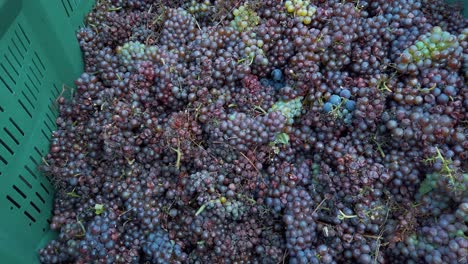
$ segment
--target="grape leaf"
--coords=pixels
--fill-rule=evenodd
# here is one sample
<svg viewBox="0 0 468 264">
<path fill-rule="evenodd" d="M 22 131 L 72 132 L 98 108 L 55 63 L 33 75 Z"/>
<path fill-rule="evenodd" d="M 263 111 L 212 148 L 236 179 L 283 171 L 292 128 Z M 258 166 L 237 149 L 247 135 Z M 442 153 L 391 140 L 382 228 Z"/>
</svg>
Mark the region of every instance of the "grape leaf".
<svg viewBox="0 0 468 264">
<path fill-rule="evenodd" d="M 433 180 L 429 178 L 426 178 L 421 184 L 418 191 L 420 195 L 424 195 L 432 191 L 434 188 L 435 187 L 434 184 Z"/>
<path fill-rule="evenodd" d="M 280 143 L 286 145 L 288 144 L 290 139 L 288 134 L 285 133 L 281 133 L 277 135 L 275 139 L 275 143 Z"/>
<path fill-rule="evenodd" d="M 96 214 L 99 215 L 103 213 L 104 211 L 104 205 L 102 204 L 95 204 L 95 205 L 94 209 Z"/>
</svg>

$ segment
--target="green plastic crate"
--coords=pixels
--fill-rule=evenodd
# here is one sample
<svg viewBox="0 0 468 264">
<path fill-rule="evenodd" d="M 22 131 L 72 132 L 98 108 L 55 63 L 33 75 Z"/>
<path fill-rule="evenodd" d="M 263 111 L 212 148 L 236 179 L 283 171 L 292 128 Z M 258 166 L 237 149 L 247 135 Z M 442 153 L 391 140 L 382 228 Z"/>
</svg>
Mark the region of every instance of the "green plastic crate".
<svg viewBox="0 0 468 264">
<path fill-rule="evenodd" d="M 54 102 L 61 92 L 64 85 L 70 86 L 83 70 L 82 58 L 75 32 L 83 23 L 84 16 L 95 2 L 91 0 L 0 0 L 0 184 L 0 263 L 6 264 L 15 263 L 38 263 L 37 250 L 55 235 L 49 229 L 54 191 L 50 181 L 40 173 L 37 169 L 48 150 L 50 136 L 55 127 L 56 112 Z"/>
<path fill-rule="evenodd" d="M 457 3 L 462 5 L 463 7 L 463 16 L 466 18 L 468 18 L 468 0 L 445 0 L 446 3 L 452 4 Z"/>
<path fill-rule="evenodd" d="M 64 85 L 72 86 L 73 80 L 77 78 L 83 69 L 81 54 L 75 35 L 76 30 L 83 25 L 83 17 L 93 6 L 95 0 L 0 0 L 0 183 L 0 264 L 38 263 L 37 250 L 57 234 L 48 230 L 52 213 L 54 189 L 49 180 L 40 173 L 37 169 L 48 149 L 50 136 L 55 127 L 55 120 L 57 113 L 54 107 L 54 101 L 62 92 Z M 463 14 L 468 18 L 468 7 Z M 467 0 L 462 0 L 466 7 Z"/>
</svg>

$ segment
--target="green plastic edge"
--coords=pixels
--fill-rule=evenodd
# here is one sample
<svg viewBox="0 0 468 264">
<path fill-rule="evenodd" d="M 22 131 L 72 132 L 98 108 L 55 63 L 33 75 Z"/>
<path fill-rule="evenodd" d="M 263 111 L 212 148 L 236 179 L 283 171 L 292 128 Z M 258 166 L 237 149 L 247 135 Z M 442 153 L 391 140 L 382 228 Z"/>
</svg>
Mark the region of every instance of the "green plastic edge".
<svg viewBox="0 0 468 264">
<path fill-rule="evenodd" d="M 468 18 L 468 0 L 445 0 L 445 2 L 452 4 L 457 3 L 461 3 L 464 9 L 463 10 L 463 16 L 466 18 Z"/>
<path fill-rule="evenodd" d="M 42 157 L 48 152 L 50 135 L 55 128 L 55 120 L 57 113 L 55 107 L 55 100 L 61 92 L 63 85 L 73 86 L 73 82 L 83 71 L 82 55 L 74 32 L 83 24 L 84 15 L 94 6 L 94 1 L 84 0 L 0 0 L 0 181 L 0 255 L 1 263 L 39 263 L 37 251 L 57 235 L 49 229 L 49 222 L 52 215 L 54 190 L 50 181 L 37 170 L 42 161 Z"/>
<path fill-rule="evenodd" d="M 74 33 L 82 23 L 83 17 L 93 7 L 95 0 L 0 0 L 0 61 L 6 70 L 0 67 L 0 100 L 0 138 L 14 153 L 13 155 L 0 144 L 0 155 L 9 162 L 6 166 L 0 159 L 0 215 L 0 255 L 1 263 L 38 263 L 37 250 L 57 235 L 49 230 L 47 221 L 50 217 L 53 203 L 53 190 L 50 183 L 35 167 L 40 160 L 40 156 L 48 152 L 48 140 L 44 138 L 43 131 L 50 136 L 50 129 L 55 129 L 55 124 L 48 119 L 55 120 L 56 114 L 52 106 L 63 84 L 72 86 L 72 82 L 81 72 L 83 67 L 79 48 Z M 29 202 L 40 204 L 36 191 L 44 200 L 40 213 L 35 212 Z M 18 202 L 22 209 L 15 208 L 6 198 L 6 194 Z M 32 117 L 18 109 L 22 107 L 17 100 L 20 100 L 31 113 Z M 33 223 L 24 214 L 25 209 L 35 217 L 37 223 Z M 18 76 L 15 84 L 8 75 L 12 71 Z M 25 39 L 22 31 L 27 34 L 26 49 L 18 39 Z M 462 0 L 465 7 L 464 17 L 468 17 L 467 0 Z M 19 179 L 19 174 L 32 186 L 30 187 Z M 10 120 L 10 118 L 21 128 L 22 134 Z M 27 198 L 23 198 L 21 194 L 12 189 L 13 185 Z M 19 144 L 13 141 L 8 133 L 12 134 Z M 14 93 L 7 91 L 5 82 Z M 41 184 L 49 191 L 48 195 Z M 42 59 L 39 63 L 37 56 Z M 19 29 L 18 24 L 23 25 Z"/>
</svg>

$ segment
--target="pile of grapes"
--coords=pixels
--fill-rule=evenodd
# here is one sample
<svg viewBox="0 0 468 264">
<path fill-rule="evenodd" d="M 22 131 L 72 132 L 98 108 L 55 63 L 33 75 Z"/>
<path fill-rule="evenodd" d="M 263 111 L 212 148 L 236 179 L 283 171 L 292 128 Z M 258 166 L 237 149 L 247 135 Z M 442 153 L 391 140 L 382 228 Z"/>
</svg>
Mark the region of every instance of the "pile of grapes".
<svg viewBox="0 0 468 264">
<path fill-rule="evenodd" d="M 49 152 L 41 168 L 52 180 L 57 190 L 51 226 L 60 235 L 38 252 L 43 263 L 445 263 L 466 263 L 468 252 L 468 117 L 468 20 L 462 17 L 459 6 L 450 6 L 439 0 L 323 0 L 265 1 L 209 0 L 195 1 L 136 0 L 99 0 L 77 35 L 84 57 L 85 71 L 75 82 L 74 96 L 57 98 L 59 113 Z"/>
</svg>

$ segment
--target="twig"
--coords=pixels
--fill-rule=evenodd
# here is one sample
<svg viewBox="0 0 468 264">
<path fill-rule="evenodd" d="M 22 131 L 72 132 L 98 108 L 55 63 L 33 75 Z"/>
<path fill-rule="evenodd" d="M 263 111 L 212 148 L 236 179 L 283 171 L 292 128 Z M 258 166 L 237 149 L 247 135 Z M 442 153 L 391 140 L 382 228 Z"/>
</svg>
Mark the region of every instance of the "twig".
<svg viewBox="0 0 468 264">
<path fill-rule="evenodd" d="M 259 110 L 261 112 L 265 115 L 269 114 L 265 111 L 267 110 L 265 110 L 260 106 L 255 105 L 254 108 L 255 110 Z"/>
<path fill-rule="evenodd" d="M 243 153 L 241 151 L 240 153 L 243 157 L 247 159 L 247 160 L 254 168 L 257 172 L 258 173 L 260 174 L 260 172 L 253 162 Z"/>
<path fill-rule="evenodd" d="M 119 215 L 118 218 L 122 217 L 123 216 L 129 212 L 133 211 L 130 209 L 126 211 Z"/>
<path fill-rule="evenodd" d="M 377 259 L 380 251 L 380 247 L 382 244 L 381 242 L 382 236 L 384 232 L 384 228 L 383 228 L 386 223 L 388 219 L 389 214 L 388 203 L 386 204 L 387 210 L 387 211 L 385 219 L 382 225 L 380 226 L 381 230 L 378 237 L 375 239 L 377 240 L 376 245 L 376 249 L 374 255 L 374 259 L 373 263 L 375 264 L 377 263 Z"/>
<path fill-rule="evenodd" d="M 180 141 L 178 138 L 178 145 L 177 149 L 176 149 L 172 147 L 170 148 L 173 150 L 177 153 L 176 168 L 179 169 L 180 169 L 181 161 L 182 151 L 181 153 L 180 146 Z"/>
<path fill-rule="evenodd" d="M 80 236 L 85 236 L 86 232 L 86 230 L 84 226 L 81 221 L 81 220 L 78 219 L 78 216 L 76 216 L 76 220 L 79 225 L 81 228 L 83 232 Z"/>
<path fill-rule="evenodd" d="M 284 254 L 283 255 L 282 261 L 280 262 L 277 263 L 279 264 L 280 263 L 285 264 L 286 262 L 287 256 L 289 255 L 288 250 L 285 250 Z"/>
<path fill-rule="evenodd" d="M 322 205 L 327 199 L 325 197 L 315 209 L 312 214 L 313 215 L 317 212 Z"/>
<path fill-rule="evenodd" d="M 382 148 L 382 144 L 378 142 L 375 135 L 374 135 L 372 139 L 372 141 L 376 144 L 378 152 L 379 152 L 383 159 L 384 157 L 385 159 L 385 154 Z"/>
<path fill-rule="evenodd" d="M 219 201 L 220 202 L 222 201 L 219 199 L 214 199 L 216 200 L 211 200 L 202 205 L 197 211 L 195 215 L 196 216 L 197 216 L 203 212 L 209 204 L 215 203 Z"/>
<path fill-rule="evenodd" d="M 350 219 L 358 217 L 357 215 L 346 215 L 343 211 L 339 210 L 340 215 L 338 215 L 338 218 L 339 220 Z"/>
<path fill-rule="evenodd" d="M 42 157 L 42 161 L 46 164 L 46 166 L 50 167 L 50 165 L 44 157 Z"/>
</svg>

